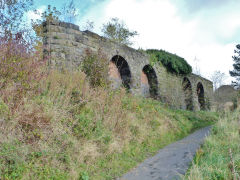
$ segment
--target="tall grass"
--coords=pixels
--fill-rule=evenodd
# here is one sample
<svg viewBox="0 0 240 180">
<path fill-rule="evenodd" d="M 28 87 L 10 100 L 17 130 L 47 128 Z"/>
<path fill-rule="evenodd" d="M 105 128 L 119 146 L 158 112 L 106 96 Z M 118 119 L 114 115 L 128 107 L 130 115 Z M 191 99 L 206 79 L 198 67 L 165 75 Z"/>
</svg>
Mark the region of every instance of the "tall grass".
<svg viewBox="0 0 240 180">
<path fill-rule="evenodd" d="M 178 110 L 170 110 L 159 102 L 154 100 L 135 97 L 129 94 L 123 89 L 116 91 L 109 91 L 101 87 L 92 89 L 88 84 L 84 73 L 79 71 L 73 72 L 67 72 L 51 71 L 45 79 L 40 82 L 39 86 L 41 93 L 30 96 L 25 96 L 21 108 L 13 115 L 6 119 L 1 120 L 0 139 L 0 173 L 2 178 L 9 179 L 32 179 L 36 178 L 57 179 L 76 179 L 89 176 L 93 179 L 111 179 L 120 175 L 136 165 L 139 162 L 143 160 L 146 156 L 155 152 L 161 147 L 186 135 L 196 128 L 213 123 L 216 119 L 216 115 L 205 112 L 200 112 L 196 113 Z M 2 117 L 8 114 L 8 104 L 1 101 L 0 111 Z"/>
<path fill-rule="evenodd" d="M 189 171 L 185 177 L 185 179 L 203 180 L 208 179 L 228 179 L 239 180 L 240 178 L 240 120 L 239 115 L 240 113 L 238 109 L 236 112 L 230 114 L 226 114 L 226 116 L 220 119 L 213 127 L 211 135 L 206 139 L 205 143 L 201 149 L 197 153 L 192 166 Z"/>
<path fill-rule="evenodd" d="M 1 56 L 8 63 L 0 63 L 1 69 L 15 67 L 14 71 L 7 71 L 1 75 L 2 88 L 0 90 L 0 179 L 106 179 L 112 179 L 121 175 L 136 165 L 149 155 L 153 154 L 160 148 L 188 134 L 195 129 L 213 123 L 216 119 L 216 114 L 208 112 L 191 112 L 179 110 L 171 110 L 165 105 L 155 100 L 132 96 L 123 89 L 112 91 L 103 86 L 92 86 L 91 82 L 82 71 L 59 71 L 55 70 L 45 71 L 44 63 L 40 59 L 36 59 L 35 51 L 23 51 L 27 54 L 22 58 L 21 54 L 14 55 L 14 52 L 7 55 L 11 48 L 4 52 L 1 45 Z"/>
</svg>

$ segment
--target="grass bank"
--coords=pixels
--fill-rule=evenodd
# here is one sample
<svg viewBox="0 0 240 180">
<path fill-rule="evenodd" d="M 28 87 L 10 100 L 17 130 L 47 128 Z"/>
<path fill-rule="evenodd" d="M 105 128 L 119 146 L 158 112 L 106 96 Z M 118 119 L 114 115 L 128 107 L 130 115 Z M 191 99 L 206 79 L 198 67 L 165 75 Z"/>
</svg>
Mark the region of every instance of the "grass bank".
<svg viewBox="0 0 240 180">
<path fill-rule="evenodd" d="M 10 94 L 2 93 L 0 98 L 0 179 L 78 179 L 82 180 L 93 179 L 113 179 L 120 176 L 135 166 L 149 156 L 154 154 L 162 147 L 187 135 L 197 128 L 209 125 L 215 122 L 217 118 L 216 114 L 209 112 L 191 112 L 187 111 L 170 109 L 165 105 L 155 100 L 132 96 L 123 89 L 116 91 L 111 91 L 101 87 L 91 88 L 86 79 L 84 73 L 78 71 L 72 72 L 64 72 L 52 71 L 39 82 L 37 90 L 27 93 L 19 101 L 18 105 L 11 105 L 15 98 Z M 12 87 L 9 85 L 4 92 L 10 92 Z M 234 153 L 236 148 L 232 148 Z"/>
<path fill-rule="evenodd" d="M 227 179 L 240 180 L 240 114 L 239 110 L 235 112 L 227 114 L 216 123 L 213 127 L 211 135 L 207 137 L 205 142 L 201 149 L 199 149 L 196 155 L 192 166 L 185 177 L 185 179 L 194 180 L 223 180 Z"/>
</svg>

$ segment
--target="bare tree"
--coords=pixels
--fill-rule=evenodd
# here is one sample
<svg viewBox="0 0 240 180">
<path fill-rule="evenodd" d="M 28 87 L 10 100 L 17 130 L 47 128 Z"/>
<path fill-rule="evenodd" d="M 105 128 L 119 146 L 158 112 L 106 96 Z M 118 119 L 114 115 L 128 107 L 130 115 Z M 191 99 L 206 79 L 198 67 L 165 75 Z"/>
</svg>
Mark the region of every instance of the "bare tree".
<svg viewBox="0 0 240 180">
<path fill-rule="evenodd" d="M 61 19 L 66 22 L 73 23 L 75 23 L 76 19 L 79 15 L 78 8 L 77 10 L 75 2 L 74 0 L 70 0 L 70 1 L 64 4 L 63 5 L 61 12 Z"/>
<path fill-rule="evenodd" d="M 88 30 L 89 31 L 93 31 L 94 27 L 94 22 L 89 20 L 87 20 L 85 24 L 82 28 L 84 31 Z"/>
<path fill-rule="evenodd" d="M 33 0 L 20 0 L 22 1 L 16 0 L 0 0 L 0 31 L 2 31 L 2 33 L 10 33 L 12 34 L 19 33 L 20 30 L 21 32 L 21 28 L 23 29 L 26 27 L 22 24 L 24 24 L 24 13 L 31 9 L 33 4 Z"/>
<path fill-rule="evenodd" d="M 195 57 L 194 60 L 194 64 L 193 73 L 197 75 L 200 75 L 201 77 L 201 72 L 199 66 L 199 62 L 200 60 L 196 58 L 198 57 Z"/>
<path fill-rule="evenodd" d="M 210 80 L 211 79 L 213 83 L 214 89 L 215 90 L 222 85 L 224 81 L 226 78 L 226 77 L 225 73 L 223 73 L 219 71 L 214 71 L 212 75 L 210 76 Z"/>
</svg>

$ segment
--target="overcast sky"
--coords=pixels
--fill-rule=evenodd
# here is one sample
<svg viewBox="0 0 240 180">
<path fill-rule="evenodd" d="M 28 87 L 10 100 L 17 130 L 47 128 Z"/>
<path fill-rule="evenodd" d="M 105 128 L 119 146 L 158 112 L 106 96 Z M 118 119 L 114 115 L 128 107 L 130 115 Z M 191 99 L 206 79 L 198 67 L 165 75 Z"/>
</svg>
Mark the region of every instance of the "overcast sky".
<svg viewBox="0 0 240 180">
<path fill-rule="evenodd" d="M 178 55 L 184 58 L 195 68 L 196 64 L 199 68 L 202 76 L 208 78 L 216 70 L 223 72 L 228 76 L 225 83 L 231 84 L 231 79 L 229 76 L 229 72 L 232 68 L 233 63 L 232 58 L 236 44 L 240 43 L 240 0 L 76 0 L 77 7 L 79 8 L 80 15 L 76 23 L 81 26 L 88 20 L 96 22 L 94 31 L 101 34 L 101 30 L 102 24 L 107 22 L 111 17 L 117 17 L 126 23 L 130 30 L 136 30 L 139 34 L 134 40 L 133 48 L 137 48 L 150 49 L 148 48 L 162 49 Z M 38 0 L 35 5 L 38 9 L 43 9 L 49 4 L 60 8 L 64 1 L 51 0 Z"/>
</svg>

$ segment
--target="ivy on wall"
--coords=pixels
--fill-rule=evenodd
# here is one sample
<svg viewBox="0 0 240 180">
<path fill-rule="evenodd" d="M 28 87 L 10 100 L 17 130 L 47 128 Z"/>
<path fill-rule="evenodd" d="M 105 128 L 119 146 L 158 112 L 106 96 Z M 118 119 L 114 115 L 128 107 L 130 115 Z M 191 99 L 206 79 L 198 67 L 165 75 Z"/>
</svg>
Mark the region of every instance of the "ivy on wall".
<svg viewBox="0 0 240 180">
<path fill-rule="evenodd" d="M 161 63 L 169 72 L 178 74 L 179 75 L 186 75 L 192 73 L 192 67 L 187 63 L 185 59 L 176 55 L 163 50 L 152 49 L 148 49 L 147 51 L 146 49 L 146 53 L 149 54 L 151 59 L 152 63 L 161 62 Z"/>
</svg>

